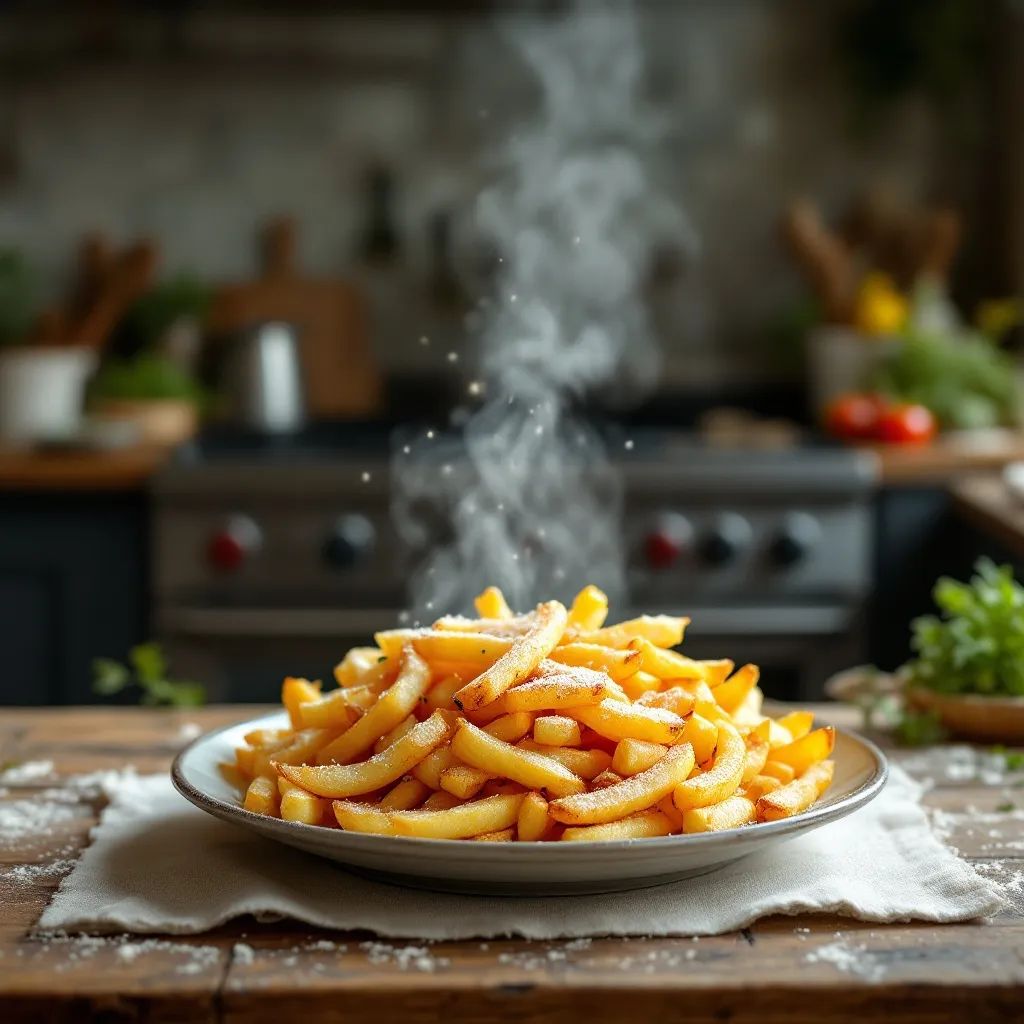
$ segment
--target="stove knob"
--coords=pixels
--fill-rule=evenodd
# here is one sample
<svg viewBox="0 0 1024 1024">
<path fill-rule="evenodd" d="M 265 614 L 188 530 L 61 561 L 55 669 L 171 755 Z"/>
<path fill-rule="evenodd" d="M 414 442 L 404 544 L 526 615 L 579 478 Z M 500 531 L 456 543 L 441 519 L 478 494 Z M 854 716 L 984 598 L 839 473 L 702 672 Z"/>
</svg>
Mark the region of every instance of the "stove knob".
<svg viewBox="0 0 1024 1024">
<path fill-rule="evenodd" d="M 724 566 L 735 560 L 741 552 L 750 545 L 752 538 L 752 529 L 748 521 L 738 514 L 726 512 L 719 516 L 712 527 L 702 539 L 699 546 L 699 554 L 702 561 L 710 566 Z"/>
<path fill-rule="evenodd" d="M 371 521 L 363 515 L 349 514 L 338 518 L 323 547 L 323 558 L 328 565 L 338 570 L 349 569 L 369 558 L 375 548 L 376 532 Z"/>
<path fill-rule="evenodd" d="M 209 539 L 206 550 L 207 560 L 211 566 L 220 571 L 229 572 L 239 569 L 250 555 L 254 554 L 261 546 L 262 538 L 260 529 L 252 519 L 246 516 L 238 515 L 230 518 L 222 529 L 213 534 Z"/>
<path fill-rule="evenodd" d="M 770 558 L 776 566 L 784 568 L 792 567 L 804 559 L 820 540 L 820 527 L 817 521 L 807 513 L 795 512 L 787 514 L 769 548 Z"/>
<path fill-rule="evenodd" d="M 682 515 L 668 514 L 660 517 L 654 528 L 644 537 L 644 556 L 649 567 L 654 570 L 664 570 L 672 567 L 683 553 L 691 546 L 693 532 L 690 523 Z"/>
</svg>

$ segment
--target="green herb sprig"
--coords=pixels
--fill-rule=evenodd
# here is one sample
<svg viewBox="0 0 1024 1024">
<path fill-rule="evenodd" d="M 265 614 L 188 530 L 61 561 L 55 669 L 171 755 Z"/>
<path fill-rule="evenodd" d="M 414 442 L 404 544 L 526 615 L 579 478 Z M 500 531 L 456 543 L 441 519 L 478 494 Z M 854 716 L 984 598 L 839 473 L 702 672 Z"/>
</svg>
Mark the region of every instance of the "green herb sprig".
<svg viewBox="0 0 1024 1024">
<path fill-rule="evenodd" d="M 168 680 L 168 668 L 165 656 L 160 646 L 154 642 L 134 646 L 130 651 L 127 664 L 106 658 L 98 658 L 93 660 L 93 692 L 103 696 L 111 696 L 133 687 L 140 691 L 140 703 L 149 706 L 194 707 L 204 705 L 206 698 L 205 688 L 200 683 Z"/>
</svg>

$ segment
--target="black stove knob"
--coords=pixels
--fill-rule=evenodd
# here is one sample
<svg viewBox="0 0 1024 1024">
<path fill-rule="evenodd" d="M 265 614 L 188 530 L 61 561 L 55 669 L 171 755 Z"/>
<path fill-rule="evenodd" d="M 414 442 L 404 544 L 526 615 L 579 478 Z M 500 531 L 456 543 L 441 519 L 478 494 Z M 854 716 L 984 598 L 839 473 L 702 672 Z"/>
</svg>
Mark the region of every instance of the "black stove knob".
<svg viewBox="0 0 1024 1024">
<path fill-rule="evenodd" d="M 752 532 L 750 524 L 741 516 L 735 513 L 724 513 L 715 520 L 714 526 L 701 538 L 698 549 L 701 561 L 710 566 L 724 566 L 734 561 L 751 544 Z"/>
<path fill-rule="evenodd" d="M 783 520 L 776 535 L 771 543 L 769 552 L 772 563 L 781 568 L 790 568 L 802 561 L 815 547 L 820 537 L 820 526 L 814 518 L 806 513 L 797 512 L 787 514 Z"/>
<path fill-rule="evenodd" d="M 367 560 L 373 552 L 376 539 L 376 531 L 371 521 L 364 516 L 357 514 L 349 514 L 338 518 L 323 547 L 323 556 L 325 563 L 338 570 L 350 569 Z"/>
</svg>

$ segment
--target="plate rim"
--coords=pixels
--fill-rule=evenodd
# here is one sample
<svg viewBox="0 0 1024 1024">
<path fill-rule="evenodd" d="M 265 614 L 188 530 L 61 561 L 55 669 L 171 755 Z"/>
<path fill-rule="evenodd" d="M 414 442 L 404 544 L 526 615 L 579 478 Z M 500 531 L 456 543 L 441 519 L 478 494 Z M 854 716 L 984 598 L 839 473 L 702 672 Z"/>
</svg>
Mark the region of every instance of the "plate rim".
<svg viewBox="0 0 1024 1024">
<path fill-rule="evenodd" d="M 689 850 L 730 840 L 744 843 L 821 826 L 848 815 L 866 805 L 878 796 L 890 775 L 889 760 L 877 745 L 856 731 L 834 726 L 837 733 L 863 746 L 874 759 L 874 771 L 857 789 L 834 803 L 811 808 L 796 815 L 770 822 L 759 822 L 712 832 L 611 840 L 581 840 L 570 843 L 534 842 L 493 844 L 468 842 L 464 840 L 405 836 L 391 836 L 332 829 L 263 815 L 204 792 L 186 778 L 183 767 L 185 759 L 194 749 L 224 733 L 246 726 L 256 728 L 268 719 L 282 717 L 286 712 L 279 710 L 250 720 L 235 722 L 207 732 L 191 741 L 175 755 L 170 770 L 171 781 L 177 792 L 196 807 L 223 820 L 239 817 L 281 837 L 340 835 L 355 846 L 365 845 L 370 848 L 399 841 L 404 849 L 422 848 L 436 851 L 448 848 L 483 859 L 490 856 L 498 860 L 516 850 L 512 856 L 524 859 L 539 855 L 571 857 L 572 851 L 607 852 L 641 849 L 653 851 L 685 845 Z"/>
</svg>

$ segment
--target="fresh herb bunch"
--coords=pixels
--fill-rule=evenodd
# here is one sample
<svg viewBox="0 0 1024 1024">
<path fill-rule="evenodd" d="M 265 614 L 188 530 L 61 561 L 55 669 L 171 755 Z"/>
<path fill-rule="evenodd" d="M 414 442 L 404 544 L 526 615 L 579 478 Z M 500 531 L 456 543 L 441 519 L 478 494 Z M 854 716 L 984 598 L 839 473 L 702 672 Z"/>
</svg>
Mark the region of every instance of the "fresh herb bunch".
<svg viewBox="0 0 1024 1024">
<path fill-rule="evenodd" d="M 914 620 L 912 646 L 918 656 L 906 665 L 908 684 L 943 693 L 963 693 L 1019 696 L 1024 694 L 1024 587 L 1015 581 L 1010 566 L 998 567 L 987 559 L 980 559 L 975 567 L 975 574 L 967 584 L 943 577 L 934 585 L 933 598 L 942 616 L 925 616 Z"/>
<path fill-rule="evenodd" d="M 205 688 L 199 683 L 168 680 L 168 668 L 165 656 L 160 646 L 154 643 L 145 643 L 132 648 L 129 653 L 128 664 L 105 658 L 98 658 L 93 661 L 93 691 L 101 696 L 111 696 L 135 686 L 141 693 L 140 703 L 151 706 L 192 707 L 203 705 L 206 697 Z"/>
<path fill-rule="evenodd" d="M 103 366 L 90 385 L 89 394 L 92 400 L 108 399 L 113 400 L 146 400 L 179 399 L 201 404 L 204 392 L 194 379 L 169 358 L 156 354 L 143 353 L 129 360 L 116 359 L 108 362 Z"/>
<path fill-rule="evenodd" d="M 874 377 L 873 384 L 881 392 L 903 401 L 923 404 L 934 414 L 944 429 L 974 429 L 1017 424 L 1020 416 L 1020 401 L 1013 359 L 985 335 L 978 333 L 947 335 L 911 331 L 897 350 L 889 356 Z"/>
</svg>

